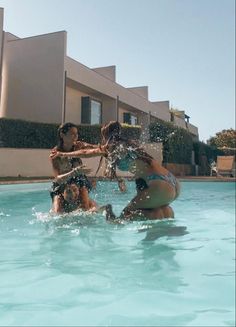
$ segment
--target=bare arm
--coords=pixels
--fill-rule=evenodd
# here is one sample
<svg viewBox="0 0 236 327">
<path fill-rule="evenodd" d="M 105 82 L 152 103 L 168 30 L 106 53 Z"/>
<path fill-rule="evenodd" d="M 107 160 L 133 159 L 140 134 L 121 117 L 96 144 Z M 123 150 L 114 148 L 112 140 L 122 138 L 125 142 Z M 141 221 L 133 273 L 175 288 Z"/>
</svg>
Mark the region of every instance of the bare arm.
<svg viewBox="0 0 236 327">
<path fill-rule="evenodd" d="M 74 146 L 75 147 L 74 150 L 89 149 L 99 148 L 98 147 L 98 145 L 96 144 L 92 144 L 80 141 L 77 141 Z"/>
<path fill-rule="evenodd" d="M 64 209 L 63 208 L 61 196 L 58 196 L 58 195 L 54 197 L 53 204 L 53 212 L 56 213 L 64 213 Z"/>
<path fill-rule="evenodd" d="M 70 178 L 75 177 L 81 174 L 86 174 L 92 171 L 90 170 L 92 169 L 86 169 L 82 168 L 85 166 L 78 166 L 80 167 L 73 168 L 70 172 L 63 174 L 57 175 L 55 178 L 55 179 L 59 184 L 66 183 Z"/>
<path fill-rule="evenodd" d="M 57 149 L 51 151 L 50 158 L 53 159 L 54 159 L 58 157 L 84 157 L 86 158 L 98 156 L 107 154 L 106 153 L 106 144 L 105 146 L 101 146 L 96 148 L 90 149 L 86 149 L 78 150 L 71 152 L 62 152 L 55 150 Z"/>
<path fill-rule="evenodd" d="M 66 173 L 61 173 L 60 167 L 60 163 L 58 161 L 59 157 L 56 158 L 52 159 L 51 160 L 51 161 L 53 169 L 53 173 L 56 181 L 61 184 L 66 182 L 72 177 L 76 177 L 77 175 L 90 173 L 91 171 L 92 170 L 84 167 L 86 166 L 82 165 L 77 167 Z"/>
</svg>

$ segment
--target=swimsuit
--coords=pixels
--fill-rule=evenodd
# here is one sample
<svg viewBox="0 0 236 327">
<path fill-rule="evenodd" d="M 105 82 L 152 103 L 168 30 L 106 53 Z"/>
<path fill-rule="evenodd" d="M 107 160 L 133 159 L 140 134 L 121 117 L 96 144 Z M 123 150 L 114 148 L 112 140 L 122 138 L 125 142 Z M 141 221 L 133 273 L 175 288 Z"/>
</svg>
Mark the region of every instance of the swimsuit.
<svg viewBox="0 0 236 327">
<path fill-rule="evenodd" d="M 146 177 L 147 182 L 148 181 L 157 180 L 163 180 L 170 184 L 172 186 L 176 189 L 177 185 L 177 181 L 175 177 L 172 173 L 169 172 L 165 175 L 161 175 L 155 174 L 155 173 Z"/>
<path fill-rule="evenodd" d="M 50 192 L 50 195 L 53 201 L 54 196 L 59 195 L 63 193 L 66 185 L 71 183 L 71 182 L 75 183 L 78 187 L 82 187 L 85 186 L 88 190 L 88 192 L 90 192 L 92 188 L 92 185 L 85 174 L 81 174 L 75 177 L 72 177 L 65 183 L 60 184 L 60 183 L 54 181 L 52 184 Z M 82 159 L 78 157 L 74 158 L 67 158 L 69 163 L 71 167 L 71 169 L 78 167 L 76 166 L 82 165 Z M 74 144 L 71 150 L 71 151 L 75 151 L 75 147 Z M 55 149 L 58 150 L 57 146 Z"/>
<path fill-rule="evenodd" d="M 130 165 L 133 161 L 135 159 L 131 158 L 128 154 L 125 158 L 121 159 L 120 158 L 117 162 L 117 166 L 119 170 L 124 171 L 129 171 Z"/>
<path fill-rule="evenodd" d="M 135 151 L 129 151 L 124 158 L 121 158 L 117 160 L 116 164 L 119 169 L 123 171 L 129 171 L 131 163 L 138 158 L 137 153 L 136 155 Z"/>
<path fill-rule="evenodd" d="M 142 191 L 143 190 L 148 188 L 149 181 L 150 182 L 154 180 L 162 180 L 166 182 L 173 187 L 174 187 L 175 191 L 177 188 L 177 180 L 174 175 L 169 172 L 165 175 L 159 175 L 155 173 L 146 177 L 146 182 L 143 178 L 139 178 L 135 180 L 137 189 Z"/>
</svg>

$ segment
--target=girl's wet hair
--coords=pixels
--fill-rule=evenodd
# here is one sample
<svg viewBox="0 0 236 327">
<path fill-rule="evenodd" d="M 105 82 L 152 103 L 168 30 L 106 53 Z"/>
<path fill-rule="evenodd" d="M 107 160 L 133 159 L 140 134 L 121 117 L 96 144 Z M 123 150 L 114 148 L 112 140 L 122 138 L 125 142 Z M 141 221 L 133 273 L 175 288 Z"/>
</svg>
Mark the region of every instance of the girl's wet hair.
<svg viewBox="0 0 236 327">
<path fill-rule="evenodd" d="M 128 150 L 127 155 L 134 159 L 139 159 L 145 162 L 150 165 L 153 159 L 153 157 L 148 154 L 140 147 L 138 143 L 132 140 L 127 140 L 121 136 L 121 124 L 116 121 L 112 121 L 104 126 L 101 130 L 102 142 L 104 144 L 108 143 L 109 149 L 107 155 L 107 162 L 108 160 L 107 169 L 107 175 L 111 178 L 117 178 L 116 174 L 116 170 L 117 164 L 124 154 L 124 149 Z"/>
<path fill-rule="evenodd" d="M 101 139 L 102 144 L 104 144 L 109 140 L 112 138 L 119 138 L 121 135 L 121 124 L 117 121 L 112 121 L 102 127 L 101 130 L 101 135 L 102 141 Z"/>
<path fill-rule="evenodd" d="M 65 123 L 59 126 L 58 131 L 57 129 L 58 143 L 57 148 L 60 149 L 64 148 L 63 147 L 63 140 L 61 136 L 61 133 L 66 134 L 67 134 L 67 133 L 71 128 L 75 128 L 78 129 L 76 125 L 70 122 L 66 122 L 68 123 Z"/>
<path fill-rule="evenodd" d="M 121 134 L 121 124 L 117 121 L 110 121 L 110 122 L 104 125 L 103 126 L 101 129 L 101 144 L 103 145 L 107 143 L 109 140 L 109 144 L 110 143 L 116 139 L 119 139 Z M 102 165 L 103 159 L 103 157 L 101 157 L 95 175 L 96 176 L 98 172 Z M 107 157 L 106 155 L 105 157 Z"/>
</svg>

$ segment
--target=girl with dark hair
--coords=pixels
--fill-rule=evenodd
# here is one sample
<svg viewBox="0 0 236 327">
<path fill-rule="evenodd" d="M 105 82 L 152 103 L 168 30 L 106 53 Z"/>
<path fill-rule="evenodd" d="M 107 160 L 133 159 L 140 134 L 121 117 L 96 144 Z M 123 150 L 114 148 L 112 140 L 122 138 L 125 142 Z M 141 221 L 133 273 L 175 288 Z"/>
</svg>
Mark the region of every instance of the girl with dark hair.
<svg viewBox="0 0 236 327">
<path fill-rule="evenodd" d="M 82 194 L 81 189 L 76 181 L 76 179 L 72 180 L 72 178 L 68 183 L 63 185 L 63 189 L 59 195 L 60 201 L 54 201 L 52 211 L 54 213 L 67 213 L 72 212 L 79 209 L 81 210 L 93 212 L 97 212 L 98 208 L 96 202 L 89 198 L 88 197 L 88 201 L 85 202 L 83 196 L 83 192 Z"/>
<path fill-rule="evenodd" d="M 137 194 L 123 210 L 119 219 L 127 219 L 131 220 L 144 218 L 149 219 L 174 218 L 174 213 L 169 204 L 177 198 L 180 192 L 180 186 L 178 181 L 175 176 L 162 166 L 151 156 L 142 149 L 136 142 L 123 139 L 117 132 L 119 123 L 117 122 L 111 122 L 103 127 L 104 142 L 107 142 L 107 159 L 108 163 L 107 168 L 108 169 L 107 174 L 113 178 L 116 176 L 116 167 L 124 171 L 129 171 L 134 174 L 136 184 Z M 107 220 L 115 220 L 116 218 L 112 210 L 111 205 L 107 205 L 106 208 L 107 216 Z"/>
<path fill-rule="evenodd" d="M 55 179 L 52 186 L 51 192 L 50 192 L 53 202 L 60 201 L 60 196 L 64 189 L 64 185 L 74 178 L 76 184 L 80 187 L 80 191 L 83 201 L 87 203 L 89 201 L 89 197 L 88 193 L 92 187 L 91 183 L 85 174 L 91 171 L 82 165 L 82 161 L 80 157 L 85 157 L 96 156 L 101 155 L 102 152 L 98 145 L 94 145 L 83 142 L 78 140 L 78 130 L 76 125 L 70 122 L 63 124 L 58 128 L 58 144 L 51 151 L 50 157 L 52 165 L 54 175 Z M 74 151 L 82 151 L 79 156 L 75 157 L 69 155 L 72 151 L 74 154 Z M 66 154 L 64 156 L 60 155 L 62 153 Z"/>
<path fill-rule="evenodd" d="M 101 128 L 101 144 L 105 144 L 109 141 L 107 140 L 111 141 L 111 136 L 114 140 L 114 138 L 120 138 L 121 136 L 121 126 L 119 122 L 113 121 L 109 124 L 105 125 Z M 116 175 L 109 175 L 110 179 L 116 179 L 118 183 L 119 190 L 124 193 L 124 192 L 128 191 L 127 190 L 126 184 L 124 178 L 119 177 L 115 174 Z M 108 175 L 107 175 L 109 170 L 108 167 L 108 162 L 105 158 L 105 167 L 104 176 L 108 177 Z M 99 165 L 97 171 L 98 172 L 102 164 L 102 161 L 104 157 L 101 157 Z"/>
</svg>

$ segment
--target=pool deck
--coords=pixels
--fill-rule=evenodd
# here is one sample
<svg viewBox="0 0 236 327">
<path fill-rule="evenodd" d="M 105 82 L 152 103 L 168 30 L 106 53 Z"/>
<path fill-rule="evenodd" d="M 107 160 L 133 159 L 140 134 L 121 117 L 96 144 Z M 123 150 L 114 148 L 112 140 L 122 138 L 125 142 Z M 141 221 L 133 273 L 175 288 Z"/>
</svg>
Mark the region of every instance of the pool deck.
<svg viewBox="0 0 236 327">
<path fill-rule="evenodd" d="M 18 184 L 37 183 L 45 183 L 52 182 L 54 178 L 46 177 L 0 177 L 0 185 Z M 226 177 L 206 176 L 177 176 L 178 180 L 186 182 L 236 182 L 236 177 Z M 104 178 L 98 177 L 97 180 L 106 180 L 106 178 Z M 128 180 L 132 180 L 132 178 L 128 177 L 127 178 Z M 90 176 L 93 178 L 95 177 Z"/>
</svg>

